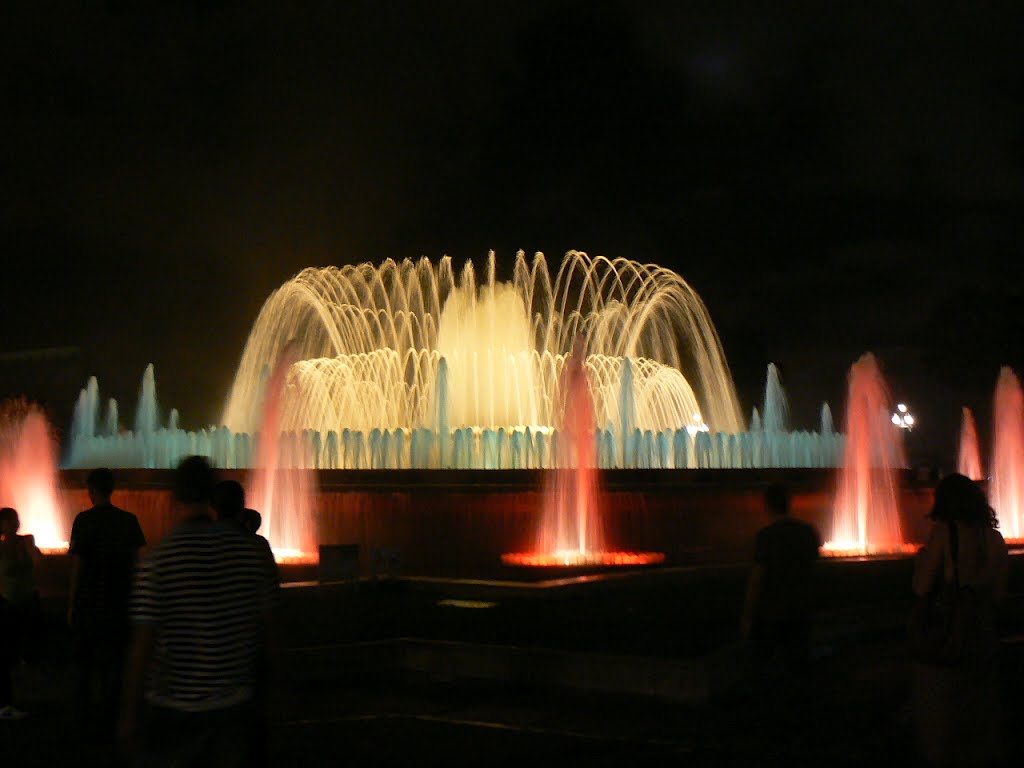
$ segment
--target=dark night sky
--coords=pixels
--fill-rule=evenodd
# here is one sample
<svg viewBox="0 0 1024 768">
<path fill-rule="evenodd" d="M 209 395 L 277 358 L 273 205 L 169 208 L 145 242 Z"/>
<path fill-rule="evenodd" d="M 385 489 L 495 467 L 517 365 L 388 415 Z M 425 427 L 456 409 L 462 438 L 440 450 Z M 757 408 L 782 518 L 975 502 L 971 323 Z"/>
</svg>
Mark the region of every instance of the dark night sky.
<svg viewBox="0 0 1024 768">
<path fill-rule="evenodd" d="M 26 364 L 22 387 L 64 415 L 89 373 L 129 411 L 145 364 L 155 362 L 160 399 L 193 427 L 217 418 L 249 328 L 266 294 L 304 266 L 448 254 L 460 262 L 495 249 L 508 266 L 517 248 L 557 257 L 570 248 L 661 263 L 679 271 L 703 295 L 721 334 L 746 411 L 759 401 L 766 363 L 779 364 L 798 426 L 812 427 L 823 398 L 840 414 L 846 368 L 866 349 L 879 353 L 897 396 L 911 401 L 921 421 L 917 450 L 952 453 L 961 404 L 976 407 L 984 431 L 999 365 L 1024 369 L 1020 265 L 1024 80 L 1019 3 L 957 4 L 961 11 L 938 11 L 933 3 L 763 3 L 663 4 L 632 2 L 231 3 L 183 2 L 34 3 L 4 10 L 0 31 L 0 241 L 4 262 L 0 354 L 59 345 L 82 350 L 59 397 L 43 390 Z"/>
</svg>

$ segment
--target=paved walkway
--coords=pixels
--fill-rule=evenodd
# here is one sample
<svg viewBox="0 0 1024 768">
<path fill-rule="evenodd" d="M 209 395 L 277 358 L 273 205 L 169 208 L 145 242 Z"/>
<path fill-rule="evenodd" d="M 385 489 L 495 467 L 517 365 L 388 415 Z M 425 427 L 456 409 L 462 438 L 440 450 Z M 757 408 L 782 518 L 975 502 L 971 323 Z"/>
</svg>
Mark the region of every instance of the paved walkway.
<svg viewBox="0 0 1024 768">
<path fill-rule="evenodd" d="M 690 766 L 857 765 L 909 763 L 906 699 L 910 677 L 900 629 L 906 609 L 902 600 L 881 600 L 882 590 L 868 601 L 851 603 L 824 616 L 818 627 L 818 658 L 810 684 L 804 690 L 785 692 L 772 685 L 736 690 L 723 699 L 697 706 L 650 698 L 455 682 L 430 684 L 368 667 L 344 680 L 313 676 L 275 684 L 271 764 L 288 766 L 349 764 L 381 766 L 608 765 L 683 763 Z M 699 620 L 727 622 L 704 630 L 703 638 L 728 637 L 735 619 L 734 606 L 715 603 L 735 590 L 731 580 L 720 589 L 695 582 L 696 596 L 676 585 L 647 587 L 638 592 L 505 601 L 493 610 L 439 605 L 445 594 L 396 588 L 388 590 L 312 590 L 294 593 L 282 620 L 286 644 L 344 643 L 408 635 L 418 627 L 424 636 L 482 643 L 514 637 L 540 645 L 546 636 L 565 644 L 573 640 L 572 627 L 559 626 L 579 618 L 587 634 L 621 618 L 604 638 L 588 638 L 584 644 L 606 652 L 609 647 L 663 654 Z M 0 766 L 106 765 L 97 748 L 76 739 L 68 705 L 70 669 L 67 638 L 55 629 L 38 666 L 19 668 L 16 683 L 21 702 L 33 717 L 19 723 L 0 723 Z M 1006 733 L 1015 733 L 1024 711 L 1022 642 L 1006 645 L 1004 664 Z M 667 606 L 708 607 L 709 611 L 653 622 Z M 60 605 L 51 605 L 51 620 L 59 627 Z M 520 623 L 533 620 L 539 625 L 520 630 Z"/>
</svg>

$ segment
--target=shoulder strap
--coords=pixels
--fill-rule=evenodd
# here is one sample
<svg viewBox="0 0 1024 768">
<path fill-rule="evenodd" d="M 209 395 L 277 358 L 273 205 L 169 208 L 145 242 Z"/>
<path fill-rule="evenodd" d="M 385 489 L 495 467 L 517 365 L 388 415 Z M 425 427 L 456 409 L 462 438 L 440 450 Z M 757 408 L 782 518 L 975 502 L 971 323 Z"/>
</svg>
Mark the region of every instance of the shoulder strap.
<svg viewBox="0 0 1024 768">
<path fill-rule="evenodd" d="M 959 575 L 958 552 L 958 533 L 956 523 L 950 520 L 949 527 L 949 532 L 953 570 L 953 585 L 955 589 L 959 589 Z"/>
</svg>

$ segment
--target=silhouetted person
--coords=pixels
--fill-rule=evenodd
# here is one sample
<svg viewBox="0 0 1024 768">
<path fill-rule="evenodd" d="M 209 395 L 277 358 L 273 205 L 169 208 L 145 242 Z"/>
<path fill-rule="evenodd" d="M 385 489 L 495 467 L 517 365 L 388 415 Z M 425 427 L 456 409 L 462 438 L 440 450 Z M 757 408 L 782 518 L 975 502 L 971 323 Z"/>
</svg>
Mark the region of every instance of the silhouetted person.
<svg viewBox="0 0 1024 768">
<path fill-rule="evenodd" d="M 231 523 L 239 527 L 243 527 L 243 514 L 245 507 L 245 494 L 243 486 L 235 480 L 224 480 L 217 483 L 214 488 L 211 503 L 218 520 Z"/>
<path fill-rule="evenodd" d="M 27 714 L 13 705 L 12 670 L 24 651 L 24 644 L 30 624 L 38 610 L 39 599 L 34 580 L 34 566 L 40 555 L 32 535 L 18 535 L 20 520 L 15 509 L 7 507 L 0 509 L 0 720 L 20 720 Z"/>
<path fill-rule="evenodd" d="M 183 520 L 153 551 L 139 569 L 130 611 L 134 630 L 127 664 L 119 733 L 126 747 L 133 744 L 144 694 L 147 707 L 145 735 L 141 745 L 143 764 L 186 766 L 240 766 L 250 764 L 251 728 L 256 719 L 253 709 L 260 657 L 267 647 L 271 607 L 277 584 L 267 567 L 264 554 L 251 537 L 232 524 L 218 523 L 212 519 L 210 502 L 215 476 L 205 459 L 193 456 L 180 463 L 175 476 L 175 498 Z"/>
<path fill-rule="evenodd" d="M 242 518 L 243 526 L 253 534 L 257 534 L 262 524 L 262 516 L 256 509 L 246 508 L 243 511 Z"/>
<path fill-rule="evenodd" d="M 255 510 L 247 508 L 244 489 L 238 481 L 226 480 L 216 484 L 213 493 L 212 505 L 218 521 L 232 525 L 252 537 L 255 544 L 263 553 L 269 568 L 277 580 L 277 569 L 272 550 L 266 538 L 257 534 L 261 521 L 261 515 Z"/>
<path fill-rule="evenodd" d="M 813 567 L 818 558 L 821 540 L 814 526 L 789 516 L 789 494 L 781 485 L 772 485 L 766 491 L 764 497 L 766 508 L 776 519 L 759 531 L 756 538 L 754 564 L 749 580 L 742 622 L 743 636 L 752 641 L 755 659 L 762 665 L 777 659 L 788 673 L 803 672 L 809 659 L 811 620 L 813 605 Z"/>
<path fill-rule="evenodd" d="M 213 496 L 213 506 L 219 521 L 223 524 L 235 526 L 251 539 L 262 552 L 268 571 L 272 573 L 275 583 L 279 581 L 277 568 L 270 545 L 265 538 L 257 534 L 258 525 L 254 528 L 250 527 L 252 518 L 248 513 L 259 515 L 255 510 L 245 508 L 245 490 L 237 481 L 225 480 L 215 486 Z M 270 650 L 262 647 L 258 657 L 261 662 L 257 667 L 254 686 L 252 731 L 250 744 L 251 752 L 247 764 L 253 766 L 267 765 L 267 758 L 269 750 L 269 672 L 266 662 Z"/>
<path fill-rule="evenodd" d="M 125 651 L 129 633 L 128 608 L 132 579 L 140 548 L 146 543 L 136 515 L 110 504 L 115 482 L 110 469 L 95 469 L 88 475 L 87 488 L 92 507 L 78 514 L 73 523 L 69 551 L 72 560 L 67 619 L 73 634 L 76 666 L 75 693 L 79 724 L 82 729 L 108 739 L 112 738 Z"/>
<path fill-rule="evenodd" d="M 999 729 L 998 680 L 996 660 L 998 641 L 995 623 L 995 606 L 1005 597 L 1007 586 L 1008 558 L 1006 543 L 997 529 L 997 519 L 980 487 L 964 475 L 954 474 L 946 477 L 937 485 L 931 517 L 933 524 L 928 541 L 916 559 L 912 588 L 917 597 L 927 596 L 944 584 L 959 583 L 958 598 L 960 602 L 963 649 L 959 660 L 946 667 L 915 662 L 912 700 L 918 750 L 922 759 L 933 766 L 980 766 L 996 764 L 999 753 Z"/>
</svg>

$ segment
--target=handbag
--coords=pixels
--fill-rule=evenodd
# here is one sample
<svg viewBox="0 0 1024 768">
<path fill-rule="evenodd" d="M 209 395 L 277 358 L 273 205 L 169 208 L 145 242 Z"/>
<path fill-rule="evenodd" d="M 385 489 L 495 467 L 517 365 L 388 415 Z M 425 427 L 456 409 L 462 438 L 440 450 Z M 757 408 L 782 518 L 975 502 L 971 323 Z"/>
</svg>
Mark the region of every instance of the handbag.
<svg viewBox="0 0 1024 768">
<path fill-rule="evenodd" d="M 959 582 L 958 547 L 958 535 L 955 522 L 949 525 L 953 567 L 953 580 L 950 584 L 944 580 L 927 595 L 917 597 L 911 612 L 908 628 L 908 637 L 911 656 L 915 661 L 934 666 L 951 666 L 960 662 L 963 656 L 967 629 L 971 613 L 971 595 L 964 593 L 971 591 L 961 589 Z"/>
</svg>

